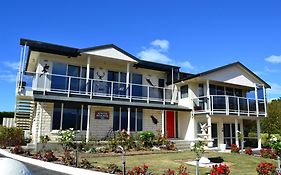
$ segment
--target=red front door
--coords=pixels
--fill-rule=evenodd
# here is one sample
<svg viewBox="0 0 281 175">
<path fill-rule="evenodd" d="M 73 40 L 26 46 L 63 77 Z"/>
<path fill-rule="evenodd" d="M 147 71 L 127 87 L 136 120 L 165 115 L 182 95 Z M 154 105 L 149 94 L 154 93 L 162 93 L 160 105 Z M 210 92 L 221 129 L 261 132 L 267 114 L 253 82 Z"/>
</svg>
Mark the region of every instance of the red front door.
<svg viewBox="0 0 281 175">
<path fill-rule="evenodd" d="M 175 136 L 175 124 L 174 111 L 166 111 L 166 133 L 168 138 L 174 138 Z"/>
</svg>

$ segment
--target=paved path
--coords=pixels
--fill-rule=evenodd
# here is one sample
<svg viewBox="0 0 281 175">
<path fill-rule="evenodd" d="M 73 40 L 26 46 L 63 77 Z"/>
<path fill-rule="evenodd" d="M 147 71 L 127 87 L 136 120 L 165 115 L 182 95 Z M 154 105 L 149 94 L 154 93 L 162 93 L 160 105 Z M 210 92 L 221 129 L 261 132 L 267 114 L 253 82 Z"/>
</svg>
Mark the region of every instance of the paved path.
<svg viewBox="0 0 281 175">
<path fill-rule="evenodd" d="M 29 164 L 25 163 L 24 163 L 28 169 L 32 172 L 32 175 L 67 175 L 65 174 L 54 171 L 50 170 L 44 168 Z M 0 157 L 6 157 L 4 156 L 0 154 Z"/>
</svg>

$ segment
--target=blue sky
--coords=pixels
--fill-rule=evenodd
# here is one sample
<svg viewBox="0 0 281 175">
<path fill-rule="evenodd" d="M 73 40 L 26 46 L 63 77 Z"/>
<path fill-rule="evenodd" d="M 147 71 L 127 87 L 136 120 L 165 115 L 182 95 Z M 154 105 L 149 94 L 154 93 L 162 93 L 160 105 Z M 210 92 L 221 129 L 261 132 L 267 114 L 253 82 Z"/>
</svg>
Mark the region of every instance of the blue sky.
<svg viewBox="0 0 281 175">
<path fill-rule="evenodd" d="M 14 110 L 15 94 L 15 76 L 20 54 L 19 39 L 26 38 L 77 47 L 85 47 L 113 43 L 134 55 L 146 59 L 148 58 L 155 61 L 180 65 L 184 71 L 195 73 L 233 62 L 239 61 L 251 69 L 272 86 L 272 90 L 268 91 L 268 99 L 281 97 L 281 9 L 281 1 L 275 0 L 262 1 L 256 0 L 220 0 L 204 1 L 200 0 L 164 1 L 151 0 L 135 1 L 124 0 L 120 1 L 70 1 L 59 1 L 55 0 L 41 1 L 17 1 L 9 0 L 1 3 L 0 10 L 0 46 L 1 50 L 0 59 L 0 111 L 10 111 Z"/>
</svg>

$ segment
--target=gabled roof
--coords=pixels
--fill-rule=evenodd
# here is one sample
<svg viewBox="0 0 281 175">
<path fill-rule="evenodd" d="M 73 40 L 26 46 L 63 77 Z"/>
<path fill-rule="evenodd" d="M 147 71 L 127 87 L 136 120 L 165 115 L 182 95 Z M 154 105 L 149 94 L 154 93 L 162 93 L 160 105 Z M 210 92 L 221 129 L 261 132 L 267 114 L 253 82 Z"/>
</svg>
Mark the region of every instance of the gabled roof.
<svg viewBox="0 0 281 175">
<path fill-rule="evenodd" d="M 257 79 L 263 83 L 266 87 L 267 88 L 271 88 L 271 86 L 263 80 L 253 72 L 241 63 L 239 62 L 240 61 L 236 62 L 229 64 L 219 67 L 206 71 L 196 74 L 193 75 L 176 81 L 175 83 L 176 83 L 187 80 L 202 76 L 213 73 L 214 72 L 225 69 L 230 67 L 235 66 L 237 65 L 242 67 L 242 68 L 248 72 Z"/>
<path fill-rule="evenodd" d="M 27 39 L 20 39 L 20 45 L 24 45 L 29 46 L 29 54 L 31 50 L 32 51 L 42 52 L 61 55 L 71 57 L 77 57 L 81 55 L 83 53 L 91 51 L 95 51 L 105 49 L 113 48 L 131 58 L 136 61 L 135 67 L 137 67 L 156 70 L 163 71 L 170 71 L 173 69 L 180 68 L 177 66 L 164 64 L 153 62 L 152 62 L 141 60 L 129 53 L 124 50 L 113 44 L 110 44 L 92 47 L 84 48 L 77 48 L 60 45 L 44 42 Z M 28 59 L 26 63 L 28 64 L 29 57 L 26 59 Z M 27 66 L 26 64 L 26 68 L 27 70 Z"/>
</svg>

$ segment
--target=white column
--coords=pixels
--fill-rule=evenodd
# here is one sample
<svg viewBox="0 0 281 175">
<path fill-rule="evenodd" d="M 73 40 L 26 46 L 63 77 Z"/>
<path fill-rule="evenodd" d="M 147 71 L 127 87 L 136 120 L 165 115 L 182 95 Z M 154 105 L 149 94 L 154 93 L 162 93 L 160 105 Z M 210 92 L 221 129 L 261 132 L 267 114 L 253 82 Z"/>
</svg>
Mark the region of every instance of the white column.
<svg viewBox="0 0 281 175">
<path fill-rule="evenodd" d="M 238 120 L 239 119 L 235 118 L 235 143 L 239 148 L 239 144 L 238 131 Z"/>
<path fill-rule="evenodd" d="M 90 125 L 91 111 L 91 105 L 88 105 L 88 109 L 87 120 L 87 125 L 86 138 L 86 142 L 89 142 L 90 138 Z"/>
<path fill-rule="evenodd" d="M 130 117 L 131 119 L 130 115 L 130 111 L 131 111 L 129 107 L 128 109 L 128 120 L 127 133 L 130 134 Z"/>
<path fill-rule="evenodd" d="M 160 111 L 162 112 L 161 115 L 162 122 L 161 131 L 162 136 L 164 136 L 165 132 L 165 110 Z"/>
<path fill-rule="evenodd" d="M 86 76 L 86 92 L 90 91 L 90 90 L 89 87 L 90 89 L 89 84 L 90 70 L 90 60 L 91 62 L 90 56 L 87 57 L 87 61 Z"/>
<path fill-rule="evenodd" d="M 258 101 L 258 95 L 257 88 L 257 84 L 255 84 L 255 93 L 256 107 L 256 112 L 257 118 L 259 116 L 259 112 Z"/>
<path fill-rule="evenodd" d="M 129 95 L 129 90 L 130 76 L 130 63 L 127 63 L 127 67 L 126 78 L 126 96 L 128 99 Z"/>
<path fill-rule="evenodd" d="M 206 114 L 208 127 L 207 133 L 208 131 L 208 139 L 212 139 L 211 130 L 211 118 L 209 114 Z"/>
<path fill-rule="evenodd" d="M 80 123 L 80 132 L 82 132 L 83 121 L 83 117 L 84 113 L 83 115 L 84 110 L 83 112 L 84 107 L 83 103 L 81 106 L 81 110 Z"/>
<path fill-rule="evenodd" d="M 260 121 L 258 118 L 257 123 L 257 135 L 258 145 L 258 149 L 261 149 L 261 132 L 260 134 L 261 130 L 260 125 Z"/>
<path fill-rule="evenodd" d="M 63 120 L 64 107 L 64 103 L 62 103 L 61 106 L 61 114 L 60 118 L 61 116 L 60 125 L 60 130 L 62 130 Z"/>
<path fill-rule="evenodd" d="M 218 139 L 219 137 L 218 142 L 218 147 L 221 148 L 220 145 L 220 144 L 224 144 L 224 133 L 223 128 L 224 130 L 223 125 L 223 121 L 224 120 L 220 119 L 218 125 Z"/>
<path fill-rule="evenodd" d="M 266 93 L 266 89 L 264 85 L 263 86 L 263 93 L 264 103 L 264 107 L 265 117 L 267 117 L 267 102 Z"/>
<path fill-rule="evenodd" d="M 40 137 L 42 134 L 42 123 L 43 109 L 43 103 L 39 103 L 38 101 L 37 106 L 38 104 L 38 108 L 40 104 L 40 110 L 39 119 L 38 134 L 38 142 L 40 142 Z"/>
</svg>

